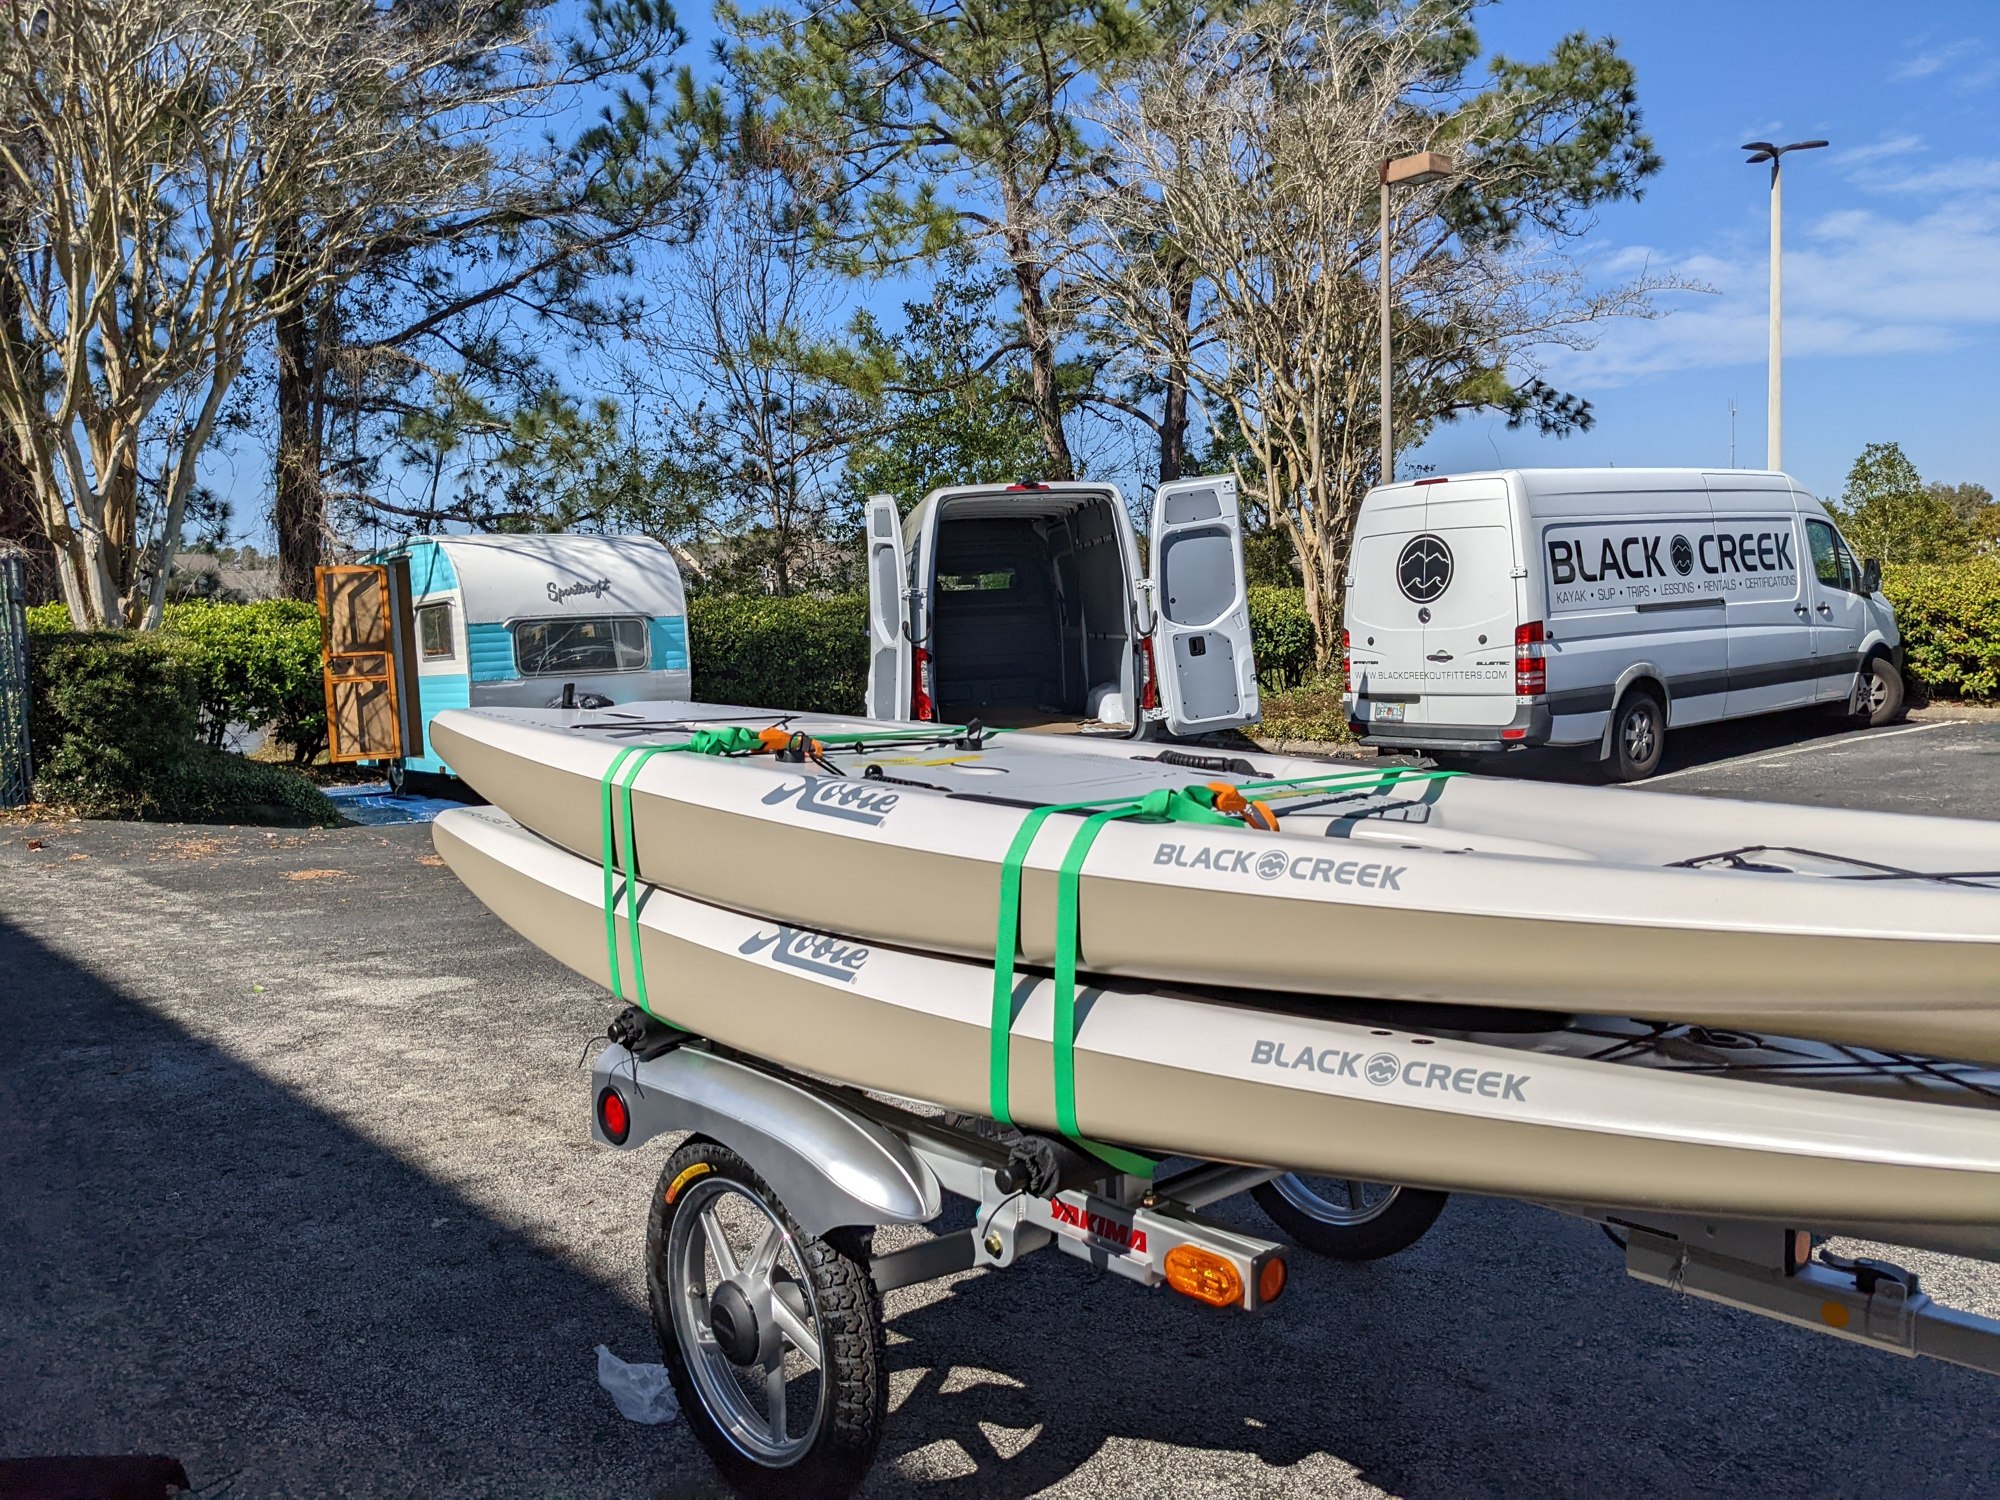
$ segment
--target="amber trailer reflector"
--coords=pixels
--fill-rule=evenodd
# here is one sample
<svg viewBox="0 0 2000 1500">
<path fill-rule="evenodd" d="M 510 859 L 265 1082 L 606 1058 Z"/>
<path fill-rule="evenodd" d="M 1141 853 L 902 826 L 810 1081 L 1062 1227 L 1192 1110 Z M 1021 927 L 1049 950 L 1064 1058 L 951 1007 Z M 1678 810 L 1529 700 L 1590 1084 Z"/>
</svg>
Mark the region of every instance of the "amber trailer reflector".
<svg viewBox="0 0 2000 1500">
<path fill-rule="evenodd" d="M 629 1134 L 631 1122 L 628 1105 L 614 1088 L 606 1087 L 599 1094 L 597 1104 L 598 1121 L 602 1133 L 609 1142 L 615 1145 L 623 1145 Z"/>
<path fill-rule="evenodd" d="M 1236 1268 L 1225 1258 L 1193 1245 L 1183 1244 L 1170 1250 L 1165 1261 L 1166 1281 L 1171 1288 L 1191 1298 L 1219 1307 L 1240 1305 L 1243 1299 L 1243 1281 Z"/>
<path fill-rule="evenodd" d="M 1277 1300 L 1285 1288 L 1288 1273 L 1286 1263 L 1281 1257 L 1274 1256 L 1266 1262 L 1258 1273 L 1257 1286 L 1259 1305 L 1267 1305 Z"/>
</svg>

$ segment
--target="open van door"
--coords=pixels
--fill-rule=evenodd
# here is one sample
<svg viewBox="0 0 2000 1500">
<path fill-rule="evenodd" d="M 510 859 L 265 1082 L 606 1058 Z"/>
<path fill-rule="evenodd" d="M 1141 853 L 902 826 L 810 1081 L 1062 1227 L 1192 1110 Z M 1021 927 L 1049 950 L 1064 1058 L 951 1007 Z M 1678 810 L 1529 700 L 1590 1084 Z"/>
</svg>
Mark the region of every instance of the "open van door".
<svg viewBox="0 0 2000 1500">
<path fill-rule="evenodd" d="M 870 650 L 866 710 L 869 717 L 879 719 L 904 719 L 910 717 L 911 645 L 907 629 L 906 596 L 908 577 L 900 514 L 892 496 L 874 495 L 867 500 L 866 531 Z"/>
<path fill-rule="evenodd" d="M 1152 518 L 1150 572 L 1154 609 L 1153 644 L 1158 690 L 1166 729 L 1175 735 L 1211 732 L 1257 722 L 1260 712 L 1245 581 L 1241 527 L 1235 478 L 1220 476 L 1171 482 L 1157 490 Z"/>
</svg>

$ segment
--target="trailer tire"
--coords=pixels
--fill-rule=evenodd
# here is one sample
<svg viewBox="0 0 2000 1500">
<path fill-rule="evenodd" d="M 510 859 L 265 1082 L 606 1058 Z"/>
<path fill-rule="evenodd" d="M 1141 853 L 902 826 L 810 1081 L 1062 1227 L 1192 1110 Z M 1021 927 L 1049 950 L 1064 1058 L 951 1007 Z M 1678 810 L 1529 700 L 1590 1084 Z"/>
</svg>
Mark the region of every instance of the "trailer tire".
<svg viewBox="0 0 2000 1500">
<path fill-rule="evenodd" d="M 1288 1174 L 1250 1189 L 1254 1202 L 1284 1233 L 1303 1248 L 1328 1258 L 1346 1261 L 1377 1260 L 1409 1248 L 1430 1229 L 1448 1200 L 1446 1192 L 1347 1180 L 1348 1205 L 1337 1205 L 1313 1188 L 1314 1180 Z M 1373 1202 L 1365 1202 L 1365 1189 L 1387 1187 L 1386 1196 Z M 1357 1212 L 1351 1200 L 1359 1193 L 1364 1197 L 1364 1206 Z"/>
<path fill-rule="evenodd" d="M 731 1487 L 744 1496 L 841 1500 L 859 1488 L 874 1460 L 888 1415 L 881 1302 L 869 1275 L 865 1231 L 842 1229 L 817 1238 L 805 1236 L 783 1203 L 743 1157 L 712 1141 L 694 1136 L 667 1160 L 653 1198 L 647 1226 L 646 1263 L 650 1307 L 665 1364 L 689 1426 Z M 718 1275 L 712 1292 L 706 1285 L 717 1233 L 730 1234 L 722 1215 L 734 1211 L 736 1227 L 749 1226 L 744 1247 L 730 1246 L 737 1257 L 737 1276 Z M 788 1368 L 795 1354 L 816 1380 L 814 1410 L 806 1423 L 795 1423 Z M 764 1324 L 760 1309 L 779 1303 L 817 1345 L 818 1364 L 776 1317 Z M 785 1396 L 784 1421 L 773 1422 L 769 1393 L 773 1358 Z M 766 1392 L 760 1406 L 744 1386 L 760 1379 Z M 760 1273 L 760 1249 L 771 1257 Z"/>
</svg>

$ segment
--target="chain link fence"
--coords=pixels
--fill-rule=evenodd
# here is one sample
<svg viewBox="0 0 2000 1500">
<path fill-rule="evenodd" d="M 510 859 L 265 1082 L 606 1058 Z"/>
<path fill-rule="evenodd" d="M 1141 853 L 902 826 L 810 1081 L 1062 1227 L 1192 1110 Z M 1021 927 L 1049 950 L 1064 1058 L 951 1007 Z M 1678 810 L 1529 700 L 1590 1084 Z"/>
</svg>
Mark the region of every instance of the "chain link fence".
<svg viewBox="0 0 2000 1500">
<path fill-rule="evenodd" d="M 32 772 L 29 730 L 30 695 L 26 611 L 28 582 L 26 558 L 17 550 L 0 549 L 0 808 L 18 807 L 30 801 Z"/>
</svg>

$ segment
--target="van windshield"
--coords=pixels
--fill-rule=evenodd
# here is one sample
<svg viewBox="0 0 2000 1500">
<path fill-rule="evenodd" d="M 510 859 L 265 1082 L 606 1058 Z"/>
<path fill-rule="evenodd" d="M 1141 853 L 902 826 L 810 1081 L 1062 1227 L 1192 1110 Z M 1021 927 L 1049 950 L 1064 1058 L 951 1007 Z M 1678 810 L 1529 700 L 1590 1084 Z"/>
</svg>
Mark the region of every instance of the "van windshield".
<svg viewBox="0 0 2000 1500">
<path fill-rule="evenodd" d="M 627 617 L 599 617 L 518 621 L 513 627 L 517 668 L 522 676 L 554 675 L 564 673 L 634 671 L 645 669 L 648 663 L 647 625 L 643 619 Z"/>
</svg>

